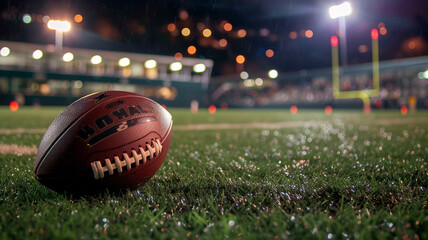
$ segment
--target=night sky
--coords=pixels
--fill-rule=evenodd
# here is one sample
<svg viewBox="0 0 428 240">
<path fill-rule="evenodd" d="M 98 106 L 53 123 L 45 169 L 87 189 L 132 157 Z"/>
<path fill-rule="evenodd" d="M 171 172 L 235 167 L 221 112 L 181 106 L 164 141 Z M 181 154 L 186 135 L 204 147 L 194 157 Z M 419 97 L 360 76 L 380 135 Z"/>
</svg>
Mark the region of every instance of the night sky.
<svg viewBox="0 0 428 240">
<path fill-rule="evenodd" d="M 64 35 L 64 46 L 73 47 L 171 55 L 181 52 L 185 57 L 208 58 L 215 61 L 214 75 L 235 74 L 237 70 L 235 59 L 237 55 L 245 56 L 244 70 L 251 72 L 260 72 L 275 68 L 282 72 L 298 71 L 304 69 L 331 67 L 330 37 L 338 32 L 338 21 L 328 18 L 328 7 L 341 2 L 335 1 L 307 0 L 265 0 L 219 0 L 215 1 L 187 0 L 178 1 L 168 0 L 147 1 L 139 0 L 109 1 L 105 0 L 79 1 L 1 0 L 0 5 L 0 39 L 5 40 L 48 44 L 54 42 L 54 33 L 46 28 L 42 18 L 47 15 L 52 19 L 69 20 L 72 24 L 72 30 Z M 428 55 L 428 0 L 361 0 L 350 1 L 353 6 L 353 14 L 346 18 L 347 28 L 348 62 L 354 64 L 367 62 L 371 60 L 370 33 L 372 28 L 383 29 L 385 35 L 381 35 L 379 40 L 381 60 Z M 188 37 L 181 36 L 181 28 L 190 28 L 191 33 Z M 210 29 L 213 34 L 209 37 L 203 37 L 202 30 L 206 28 Z M 32 21 L 27 24 L 23 22 L 23 14 L 30 14 Z M 83 22 L 77 23 L 73 20 L 76 14 L 82 14 Z M 197 48 L 196 54 L 189 54 L 187 50 L 191 45 Z M 232 26 L 232 31 L 226 31 L 224 25 L 229 22 Z M 242 29 L 246 31 L 245 37 L 239 37 L 237 32 Z M 227 40 L 227 45 L 223 47 L 219 46 L 220 39 Z M 268 58 L 265 53 L 269 48 L 274 55 Z M 175 30 L 169 32 L 168 27 L 173 22 Z"/>
</svg>

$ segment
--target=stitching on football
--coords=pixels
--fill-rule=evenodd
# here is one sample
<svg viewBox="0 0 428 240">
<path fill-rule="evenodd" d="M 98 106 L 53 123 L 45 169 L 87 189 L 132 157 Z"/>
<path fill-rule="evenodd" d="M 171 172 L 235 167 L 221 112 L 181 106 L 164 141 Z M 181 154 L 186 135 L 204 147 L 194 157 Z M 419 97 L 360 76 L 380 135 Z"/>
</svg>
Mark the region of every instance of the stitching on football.
<svg viewBox="0 0 428 240">
<path fill-rule="evenodd" d="M 100 179 L 105 177 L 107 171 L 110 176 L 115 174 L 114 170 L 116 169 L 119 174 L 123 172 L 123 167 L 126 166 L 126 170 L 131 170 L 133 164 L 135 163 L 135 167 L 139 167 L 141 160 L 143 165 L 149 160 L 153 159 L 154 157 L 159 155 L 162 151 L 163 147 L 158 138 L 157 139 L 152 140 L 151 144 L 146 144 L 146 150 L 141 145 L 138 149 L 139 153 L 134 149 L 131 150 L 132 156 L 131 158 L 128 154 L 124 151 L 122 161 L 118 156 L 114 156 L 113 160 L 114 162 L 111 161 L 110 158 L 105 158 L 104 167 L 100 161 L 95 161 L 91 163 L 91 167 L 93 171 L 95 180 Z"/>
</svg>

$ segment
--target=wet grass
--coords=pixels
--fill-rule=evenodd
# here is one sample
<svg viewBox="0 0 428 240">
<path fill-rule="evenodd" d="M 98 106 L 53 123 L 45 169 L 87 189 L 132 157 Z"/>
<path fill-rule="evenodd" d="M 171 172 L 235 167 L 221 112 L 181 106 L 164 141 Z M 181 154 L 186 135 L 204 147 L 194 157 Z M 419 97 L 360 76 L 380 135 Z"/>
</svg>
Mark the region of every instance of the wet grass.
<svg viewBox="0 0 428 240">
<path fill-rule="evenodd" d="M 396 112 L 375 112 L 367 116 L 357 111 L 337 112 L 327 117 L 321 110 L 301 111 L 296 115 L 290 115 L 288 111 L 272 110 L 236 110 L 220 111 L 214 115 L 203 112 L 193 115 L 187 110 L 171 109 L 175 125 L 263 122 L 308 122 L 308 126 L 279 129 L 175 130 L 168 156 L 161 168 L 148 184 L 134 191 L 127 191 L 121 194 L 106 193 L 84 198 L 74 198 L 56 193 L 47 189 L 35 180 L 32 172 L 34 155 L 0 155 L 0 239 L 128 239 L 145 238 L 168 239 L 198 238 L 203 239 L 367 239 L 371 238 L 386 239 L 427 239 L 428 217 L 426 188 L 428 184 L 427 158 L 428 154 L 428 113 L 420 112 L 403 116 Z M 14 114 L 0 108 L 1 128 L 46 128 L 61 109 L 57 108 L 25 109 Z M 39 134 L 1 134 L 0 139 L 1 144 L 39 145 Z"/>
</svg>

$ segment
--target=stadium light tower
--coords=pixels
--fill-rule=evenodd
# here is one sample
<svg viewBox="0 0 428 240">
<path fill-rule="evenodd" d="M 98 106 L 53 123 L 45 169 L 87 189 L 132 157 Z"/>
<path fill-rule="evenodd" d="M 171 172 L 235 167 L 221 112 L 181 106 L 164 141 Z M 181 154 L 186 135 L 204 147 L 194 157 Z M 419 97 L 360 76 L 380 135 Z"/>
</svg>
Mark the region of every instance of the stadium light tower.
<svg viewBox="0 0 428 240">
<path fill-rule="evenodd" d="M 345 17 L 350 15 L 352 12 L 352 7 L 350 3 L 349 2 L 345 2 L 339 5 L 331 6 L 329 9 L 330 18 L 334 19 L 338 18 L 339 20 L 339 29 L 341 41 L 340 42 L 340 46 L 342 62 L 343 65 L 347 65 L 347 55 L 346 24 Z"/>
<path fill-rule="evenodd" d="M 71 27 L 71 26 L 70 22 L 66 21 L 54 20 L 50 20 L 49 22 L 48 20 L 47 27 L 50 29 L 55 30 L 55 42 L 56 50 L 58 51 L 62 51 L 63 39 L 63 33 L 66 32 L 70 31 Z"/>
</svg>

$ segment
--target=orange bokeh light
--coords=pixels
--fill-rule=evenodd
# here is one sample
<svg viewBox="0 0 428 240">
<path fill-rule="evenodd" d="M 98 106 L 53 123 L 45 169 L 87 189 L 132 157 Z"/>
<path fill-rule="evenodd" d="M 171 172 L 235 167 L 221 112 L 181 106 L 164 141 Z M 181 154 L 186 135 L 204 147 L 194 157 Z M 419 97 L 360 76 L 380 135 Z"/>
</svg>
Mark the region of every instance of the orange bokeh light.
<svg viewBox="0 0 428 240">
<path fill-rule="evenodd" d="M 242 55 L 238 55 L 236 58 L 236 62 L 239 64 L 243 64 L 245 61 L 245 57 Z"/>
<path fill-rule="evenodd" d="M 290 113 L 294 115 L 297 114 L 298 110 L 297 106 L 294 105 L 290 107 Z"/>
<path fill-rule="evenodd" d="M 225 31 L 231 31 L 233 27 L 232 28 L 232 24 L 228 23 L 226 23 L 223 28 L 224 28 Z"/>
<path fill-rule="evenodd" d="M 387 33 L 387 29 L 384 27 L 379 29 L 379 33 L 382 35 L 386 35 Z"/>
<path fill-rule="evenodd" d="M 176 30 L 176 25 L 173 23 L 171 23 L 167 25 L 167 27 L 168 31 L 172 32 Z"/>
<path fill-rule="evenodd" d="M 81 23 L 83 20 L 83 16 L 80 14 L 76 14 L 74 17 L 74 21 L 77 23 Z"/>
<path fill-rule="evenodd" d="M 177 52 L 177 54 L 176 52 L 174 56 L 175 58 L 175 59 L 179 61 L 183 59 L 183 54 L 179 52 Z"/>
<path fill-rule="evenodd" d="M 247 34 L 246 30 L 242 29 L 240 29 L 240 31 L 239 29 L 237 33 L 238 37 L 242 38 L 246 36 Z"/>
<path fill-rule="evenodd" d="M 289 33 L 289 38 L 292 39 L 296 39 L 298 36 L 297 32 L 293 31 Z"/>
<path fill-rule="evenodd" d="M 215 114 L 216 112 L 216 106 L 212 105 L 210 105 L 208 109 L 209 113 L 211 114 Z"/>
<path fill-rule="evenodd" d="M 11 111 L 17 111 L 19 109 L 19 105 L 18 102 L 14 101 L 11 101 L 9 106 Z"/>
<path fill-rule="evenodd" d="M 195 46 L 190 46 L 187 48 L 187 52 L 192 55 L 195 54 L 197 50 Z"/>
<path fill-rule="evenodd" d="M 226 47 L 228 43 L 226 39 L 220 39 L 219 42 L 219 46 L 222 47 Z"/>
<path fill-rule="evenodd" d="M 407 106 L 403 105 L 400 110 L 402 115 L 406 115 L 408 111 L 408 110 Z"/>
<path fill-rule="evenodd" d="M 273 57 L 274 55 L 274 51 L 271 49 L 267 49 L 265 53 L 265 55 L 269 58 Z"/>
<path fill-rule="evenodd" d="M 327 115 L 331 115 L 333 111 L 333 108 L 332 107 L 328 105 L 328 106 L 325 107 L 325 114 Z"/>
<path fill-rule="evenodd" d="M 308 38 L 312 38 L 313 36 L 313 31 L 309 30 L 306 30 L 305 32 L 305 36 Z"/>
</svg>

